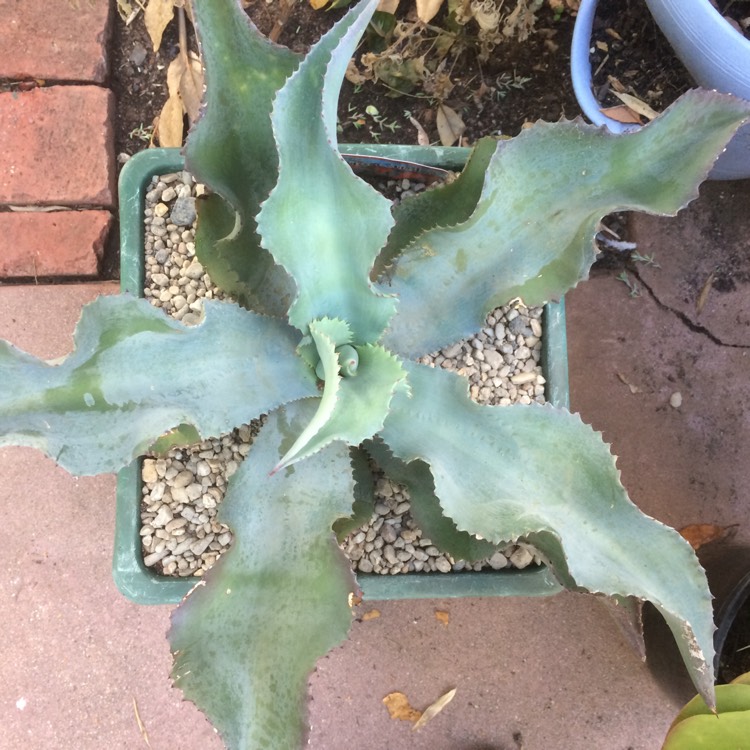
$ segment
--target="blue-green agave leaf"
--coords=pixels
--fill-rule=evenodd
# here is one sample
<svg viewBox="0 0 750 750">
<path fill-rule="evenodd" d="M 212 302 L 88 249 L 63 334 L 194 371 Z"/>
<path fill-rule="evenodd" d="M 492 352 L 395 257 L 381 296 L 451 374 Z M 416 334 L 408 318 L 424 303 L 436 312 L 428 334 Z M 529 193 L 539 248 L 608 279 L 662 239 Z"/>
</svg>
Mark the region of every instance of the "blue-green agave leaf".
<svg viewBox="0 0 750 750">
<path fill-rule="evenodd" d="M 409 493 L 411 514 L 424 537 L 429 539 L 442 551 L 451 555 L 454 559 L 475 562 L 491 556 L 496 551 L 496 545 L 484 540 L 480 540 L 465 531 L 459 531 L 452 519 L 444 514 L 435 490 L 434 482 L 428 465 L 418 460 L 407 463 L 395 457 L 388 447 L 381 440 L 369 440 L 364 443 L 365 448 L 379 466 L 390 479 L 405 487 Z"/>
<path fill-rule="evenodd" d="M 419 236 L 400 256 L 386 288 L 400 296 L 399 311 L 383 343 L 397 354 L 419 356 L 463 338 L 480 329 L 487 311 L 518 296 L 529 306 L 556 299 L 586 277 L 595 258 L 594 237 L 601 217 L 615 210 L 637 210 L 672 215 L 697 195 L 697 188 L 738 126 L 750 115 L 750 103 L 717 92 L 693 91 L 683 96 L 657 119 L 637 132 L 619 135 L 580 122 L 538 123 L 513 139 L 499 142 L 488 169 L 483 191 L 472 216 L 461 224 L 434 228 Z"/>
<path fill-rule="evenodd" d="M 321 446 L 314 442 L 321 430 L 330 420 L 335 410 L 342 378 L 339 372 L 339 360 L 336 351 L 336 335 L 350 336 L 347 325 L 341 320 L 327 319 L 311 322 L 309 327 L 310 335 L 315 346 L 325 375 L 324 380 L 323 393 L 317 404 L 317 409 L 313 417 L 290 447 L 277 466 L 272 470 L 275 472 L 311 453 Z"/>
<path fill-rule="evenodd" d="M 453 226 L 467 221 L 474 211 L 482 193 L 486 170 L 499 142 L 494 138 L 482 138 L 475 146 L 462 170 L 456 178 L 404 199 L 393 208 L 395 223 L 373 271 L 373 276 L 378 279 L 389 272 L 394 259 L 417 237 L 428 230 L 441 226 Z"/>
<path fill-rule="evenodd" d="M 294 53 L 267 40 L 253 25 L 237 0 L 202 0 L 193 4 L 195 22 L 201 44 L 206 78 L 205 108 L 189 134 L 186 145 L 186 167 L 216 193 L 198 202 L 197 255 L 214 281 L 241 304 L 267 314 L 284 315 L 295 294 L 294 283 L 260 245 L 255 223 L 260 204 L 270 192 L 278 176 L 278 158 L 271 127 L 270 116 L 274 96 L 299 63 L 299 57 Z"/>
<path fill-rule="evenodd" d="M 373 472 L 367 453 L 359 447 L 350 447 L 351 464 L 354 483 L 354 501 L 352 507 L 352 513 L 349 517 L 340 519 L 334 523 L 333 528 L 338 540 L 342 542 L 349 534 L 360 528 L 369 521 L 374 511 L 375 495 L 375 482 Z"/>
<path fill-rule="evenodd" d="M 393 222 L 389 201 L 353 174 L 336 149 L 336 109 L 339 91 L 348 62 L 377 4 L 377 0 L 364 0 L 340 21 L 314 47 L 277 96 L 272 117 L 280 161 L 279 180 L 257 218 L 263 245 L 292 276 L 298 289 L 298 296 L 289 311 L 289 321 L 305 333 L 311 320 L 327 317 L 341 317 L 351 324 L 355 344 L 377 342 L 394 312 L 396 301 L 375 291 L 368 277 L 378 253 L 384 244 Z"/>
<path fill-rule="evenodd" d="M 654 603 L 671 627 L 696 687 L 710 703 L 713 699 L 713 629 L 711 599 L 704 573 L 690 545 L 676 531 L 643 514 L 628 498 L 606 443 L 577 416 L 551 406 L 488 407 L 478 405 L 469 399 L 465 380 L 447 371 L 409 364 L 412 398 L 397 393 L 381 436 L 399 458 L 405 461 L 424 460 L 430 467 L 442 508 L 459 528 L 495 543 L 523 537 L 537 547 L 566 586 L 609 595 L 630 596 Z"/>
<path fill-rule="evenodd" d="M 276 263 L 268 252 L 260 246 L 254 219 L 250 219 L 240 222 L 238 213 L 219 194 L 210 194 L 197 201 L 198 218 L 195 237 L 196 255 L 208 272 L 213 282 L 242 306 L 260 313 L 277 317 L 285 317 L 290 305 L 296 294 L 296 288 L 290 276 Z"/>
<path fill-rule="evenodd" d="M 189 328 L 142 300 L 125 295 L 99 298 L 84 308 L 74 335 L 75 351 L 58 364 L 41 361 L 0 340 L 0 445 L 26 445 L 40 449 L 73 474 L 92 474 L 115 471 L 148 449 L 160 435 L 181 425 L 193 426 L 202 437 L 217 436 L 285 402 L 317 394 L 315 375 L 295 353 L 299 332 L 279 320 L 255 315 L 234 304 L 206 301 L 204 321 Z"/>
<path fill-rule="evenodd" d="M 351 514 L 353 486 L 348 448 L 341 443 L 328 447 L 309 459 L 270 478 L 267 473 L 312 416 L 312 402 L 298 402 L 271 414 L 255 441 L 251 452 L 232 478 L 218 517 L 233 529 L 233 547 L 223 555 L 173 614 L 169 637 L 174 655 L 173 680 L 187 698 L 204 710 L 231 750 L 299 750 L 306 732 L 304 707 L 308 675 L 318 658 L 345 639 L 352 619 L 347 596 L 356 588 L 349 563 L 336 544 L 331 528 L 336 519 Z"/>
<path fill-rule="evenodd" d="M 405 380 L 406 374 L 399 360 L 386 350 L 376 344 L 356 347 L 359 361 L 357 375 L 343 378 L 339 373 L 340 358 L 335 349 L 335 343 L 322 327 L 340 322 L 327 319 L 323 321 L 313 321 L 310 325 L 310 333 L 318 348 L 325 373 L 324 391 L 315 415 L 274 471 L 300 460 L 314 453 L 332 441 L 341 440 L 350 445 L 357 445 L 377 432 L 382 427 L 395 391 Z"/>
</svg>

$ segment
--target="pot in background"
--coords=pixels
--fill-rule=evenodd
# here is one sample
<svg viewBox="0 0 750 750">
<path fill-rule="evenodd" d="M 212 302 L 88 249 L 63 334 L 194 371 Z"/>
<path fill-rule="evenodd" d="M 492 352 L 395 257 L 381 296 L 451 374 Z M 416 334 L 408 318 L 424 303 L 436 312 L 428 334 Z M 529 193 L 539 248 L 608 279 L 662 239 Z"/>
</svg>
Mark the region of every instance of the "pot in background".
<svg viewBox="0 0 750 750">
<path fill-rule="evenodd" d="M 698 85 L 750 100 L 750 42 L 723 18 L 708 0 L 646 0 L 649 10 L 676 53 Z M 586 117 L 596 125 L 605 125 L 611 132 L 620 133 L 635 129 L 640 126 L 618 122 L 604 115 L 592 89 L 592 75 L 589 57 L 592 29 L 598 0 L 581 0 L 574 30 L 571 52 L 571 71 L 575 95 Z M 710 179 L 740 179 L 750 177 L 750 125 L 745 125 L 737 133 L 718 160 L 709 175 Z"/>
</svg>

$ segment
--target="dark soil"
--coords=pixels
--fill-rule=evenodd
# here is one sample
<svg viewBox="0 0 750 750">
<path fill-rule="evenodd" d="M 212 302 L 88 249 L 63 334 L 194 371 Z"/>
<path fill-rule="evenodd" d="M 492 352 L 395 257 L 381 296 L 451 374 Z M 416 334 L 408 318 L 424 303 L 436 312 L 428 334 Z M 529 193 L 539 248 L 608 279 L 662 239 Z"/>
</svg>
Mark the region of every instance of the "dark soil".
<svg viewBox="0 0 750 750">
<path fill-rule="evenodd" d="M 462 143 L 468 146 L 484 135 L 516 135 L 526 123 L 542 120 L 572 119 L 581 114 L 572 91 L 569 67 L 569 51 L 575 17 L 569 14 L 555 16 L 546 6 L 538 13 L 535 32 L 522 42 L 511 39 L 497 45 L 487 62 L 481 63 L 476 49 L 466 48 L 446 65 L 453 88 L 443 101 L 461 115 L 466 127 Z M 608 75 L 623 83 L 627 91 L 660 110 L 693 84 L 653 21 L 644 0 L 601 0 L 593 40 L 592 66 L 600 69 L 596 79 L 607 107 L 621 102 L 605 92 L 612 86 Z M 159 52 L 154 52 L 141 15 L 127 27 L 118 17 L 113 40 L 112 84 L 117 98 L 116 153 L 131 155 L 149 146 L 152 124 L 167 98 L 166 69 L 178 51 L 176 21 L 168 25 Z M 339 109 L 340 143 L 386 142 L 416 144 L 418 133 L 408 118 L 412 116 L 423 126 L 432 143 L 440 143 L 434 118 L 436 99 L 419 89 L 399 97 L 381 83 L 368 81 L 357 87 L 345 80 L 342 90 Z M 303 54 L 346 10 L 314 11 L 306 0 L 294 3 L 292 14 L 282 28 L 279 42 Z M 249 0 L 248 14 L 263 33 L 268 34 L 277 22 L 280 4 Z M 629 254 L 606 251 L 600 265 L 616 270 L 629 268 Z M 624 217 L 611 217 L 606 221 L 621 239 L 627 239 Z M 190 48 L 197 48 L 189 23 Z M 366 113 L 372 106 L 378 113 L 377 120 Z M 357 58 L 369 50 L 362 44 Z M 596 41 L 606 45 L 606 51 L 596 47 Z M 438 26 L 445 20 L 438 16 L 434 21 Z"/>
<path fill-rule="evenodd" d="M 602 0 L 599 4 L 593 30 L 591 61 L 595 94 L 604 107 L 619 106 L 623 103 L 611 91 L 619 90 L 636 97 L 658 112 L 663 110 L 683 93 L 695 85 L 685 68 L 675 55 L 670 45 L 653 19 L 644 0 Z"/>
<path fill-rule="evenodd" d="M 523 42 L 509 40 L 497 46 L 488 61 L 482 65 L 475 51 L 467 50 L 454 59 L 449 56 L 447 65 L 454 87 L 444 102 L 461 114 L 466 126 L 464 142 L 469 145 L 482 136 L 492 134 L 516 135 L 525 123 L 543 119 L 549 121 L 575 117 L 580 113 L 572 91 L 569 70 L 569 50 L 574 18 L 566 14 L 557 19 L 546 8 L 537 15 L 536 32 Z M 132 154 L 148 146 L 148 130 L 167 97 L 166 68 L 177 52 L 176 22 L 168 27 L 159 53 L 153 52 L 141 15 L 127 27 L 118 17 L 113 42 L 113 84 L 118 104 L 116 148 L 119 153 Z M 437 142 L 438 136 L 434 120 L 435 99 L 418 90 L 407 96 L 394 97 L 383 84 L 368 82 L 356 88 L 346 81 L 342 90 L 339 114 L 342 131 L 339 135 L 340 142 L 366 142 L 417 143 L 417 132 L 408 120 L 410 115 L 422 124 L 432 141 Z M 297 2 L 289 19 L 283 28 L 279 42 L 304 53 L 345 11 L 314 11 L 307 2 Z M 269 33 L 278 17 L 278 3 L 268 4 L 263 0 L 252 0 L 247 11 L 263 33 Z M 367 107 L 375 107 L 382 125 L 366 114 Z M 359 124 L 356 115 L 364 115 L 365 123 Z"/>
</svg>

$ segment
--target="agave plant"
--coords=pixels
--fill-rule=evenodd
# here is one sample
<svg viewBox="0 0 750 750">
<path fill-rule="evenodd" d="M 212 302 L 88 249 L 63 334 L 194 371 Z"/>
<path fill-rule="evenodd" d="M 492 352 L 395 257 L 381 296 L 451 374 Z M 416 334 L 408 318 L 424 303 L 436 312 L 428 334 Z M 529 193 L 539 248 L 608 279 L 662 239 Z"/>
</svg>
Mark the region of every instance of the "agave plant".
<svg viewBox="0 0 750 750">
<path fill-rule="evenodd" d="M 750 110 L 749 104 L 716 93 L 691 92 L 646 129 L 617 137 L 581 123 L 538 124 L 511 141 L 482 140 L 458 180 L 404 202 L 393 213 L 389 201 L 351 172 L 336 150 L 336 100 L 348 61 L 379 0 L 362 0 L 304 58 L 265 40 L 247 19 L 238 0 L 199 0 L 194 10 L 206 68 L 206 103 L 186 147 L 187 166 L 211 191 L 199 210 L 198 252 L 211 275 L 237 302 L 206 301 L 201 323 L 189 328 L 141 300 L 126 296 L 98 299 L 84 309 L 75 334 L 75 351 L 59 363 L 42 362 L 0 341 L 0 443 L 36 446 L 74 474 L 116 471 L 178 425 L 191 425 L 202 438 L 218 435 L 261 414 L 268 415 L 249 455 L 232 479 L 220 516 L 233 530 L 235 542 L 175 612 L 169 637 L 174 654 L 174 681 L 209 717 L 230 747 L 270 750 L 300 746 L 305 734 L 304 700 L 307 676 L 317 658 L 345 638 L 351 619 L 348 597 L 356 581 L 331 529 L 351 515 L 362 477 L 363 456 L 373 456 L 412 488 L 413 502 L 441 511 L 440 536 L 448 553 L 478 557 L 498 543 L 526 539 L 568 588 L 608 595 L 627 613 L 636 601 L 651 600 L 671 626 L 698 691 L 713 704 L 711 599 L 702 570 L 689 545 L 673 530 L 642 514 L 627 497 L 608 446 L 576 416 L 551 406 L 486 407 L 470 401 L 466 381 L 454 373 L 419 365 L 416 358 L 480 329 L 487 311 L 518 296 L 531 305 L 558 297 L 585 277 L 595 255 L 593 239 L 600 217 L 613 210 L 634 208 L 671 215 L 692 198 L 718 153 Z"/>
</svg>

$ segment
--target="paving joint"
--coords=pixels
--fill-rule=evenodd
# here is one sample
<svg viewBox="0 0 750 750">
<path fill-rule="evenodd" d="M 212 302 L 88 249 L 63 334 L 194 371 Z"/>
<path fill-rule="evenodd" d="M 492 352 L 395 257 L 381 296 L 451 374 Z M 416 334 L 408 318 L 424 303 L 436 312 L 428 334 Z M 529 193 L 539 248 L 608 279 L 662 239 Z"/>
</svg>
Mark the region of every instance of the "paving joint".
<svg viewBox="0 0 750 750">
<path fill-rule="evenodd" d="M 724 342 L 707 328 L 699 324 L 692 320 L 683 312 L 670 306 L 662 301 L 651 286 L 642 277 L 637 268 L 633 268 L 632 272 L 634 276 L 658 306 L 663 310 L 670 313 L 679 319 L 687 328 L 693 332 L 706 337 L 713 343 L 718 346 L 734 349 L 750 349 L 750 345 L 728 343 Z"/>
</svg>

